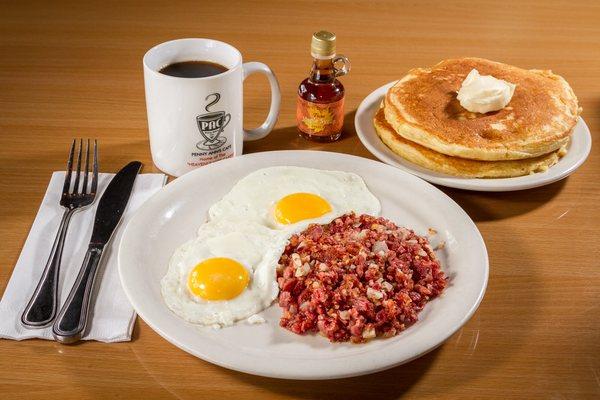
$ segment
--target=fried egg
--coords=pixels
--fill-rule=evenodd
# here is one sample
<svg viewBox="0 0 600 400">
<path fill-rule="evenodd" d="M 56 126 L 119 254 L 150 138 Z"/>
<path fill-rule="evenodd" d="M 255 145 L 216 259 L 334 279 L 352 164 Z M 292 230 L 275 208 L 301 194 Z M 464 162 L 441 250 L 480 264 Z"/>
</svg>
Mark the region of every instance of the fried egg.
<svg viewBox="0 0 600 400">
<path fill-rule="evenodd" d="M 353 211 L 358 214 L 378 215 L 380 211 L 380 202 L 367 188 L 363 180 L 357 174 L 287 166 L 265 168 L 251 173 L 236 183 L 230 191 L 209 209 L 209 220 L 199 228 L 198 236 L 177 249 L 171 259 L 167 273 L 161 281 L 161 291 L 167 305 L 176 314 L 188 322 L 205 325 L 227 326 L 237 321 L 251 317 L 271 305 L 279 292 L 276 277 L 278 261 L 291 235 L 305 229 L 311 223 L 325 224 L 342 215 Z"/>
<path fill-rule="evenodd" d="M 241 179 L 222 200 L 214 204 L 209 210 L 210 220 L 221 219 L 251 221 L 272 229 L 286 231 L 288 235 L 302 230 L 312 223 L 327 223 L 339 216 L 352 211 L 358 214 L 378 215 L 381 207 L 378 199 L 369 191 L 361 177 L 356 174 L 336 171 L 328 171 L 301 167 L 282 166 L 260 169 Z"/>
<path fill-rule="evenodd" d="M 217 220 L 203 224 L 198 231 L 198 236 L 178 248 L 172 256 L 168 270 L 161 282 L 161 290 L 163 298 L 170 309 L 186 321 L 204 325 L 230 325 L 235 321 L 249 317 L 269 306 L 278 295 L 275 267 L 286 243 L 275 232 L 260 225 L 247 222 Z"/>
</svg>

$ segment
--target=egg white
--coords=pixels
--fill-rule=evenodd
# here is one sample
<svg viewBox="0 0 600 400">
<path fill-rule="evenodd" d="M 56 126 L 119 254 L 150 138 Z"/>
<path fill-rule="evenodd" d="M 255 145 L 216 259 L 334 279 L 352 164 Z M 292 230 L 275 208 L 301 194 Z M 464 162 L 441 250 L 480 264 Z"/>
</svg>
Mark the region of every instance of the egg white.
<svg viewBox="0 0 600 400">
<path fill-rule="evenodd" d="M 236 221 L 218 220 L 201 225 L 197 237 L 184 244 L 177 249 L 171 259 L 168 271 L 161 281 L 161 293 L 166 303 L 171 310 L 186 321 L 199 324 L 228 326 L 234 322 L 251 316 L 269 306 L 278 295 L 278 286 L 276 280 L 276 267 L 286 242 L 273 231 L 257 224 Z M 212 257 L 225 257 L 235 260 L 248 269 L 250 280 L 248 285 L 240 295 L 230 300 L 214 301 L 205 300 L 192 294 L 188 287 L 188 277 L 192 269 L 200 262 Z"/>
<path fill-rule="evenodd" d="M 361 177 L 355 174 L 337 171 L 330 171 L 301 167 L 279 166 L 260 169 L 250 174 L 238 181 L 231 191 L 209 209 L 209 216 L 210 220 L 223 219 L 251 221 L 272 229 L 288 231 L 287 234 L 303 230 L 311 223 L 325 224 L 346 213 L 353 211 L 359 214 L 378 215 L 381 208 L 379 200 L 369 191 Z M 274 207 L 279 200 L 288 195 L 301 192 L 314 194 L 320 196 L 330 204 L 332 211 L 318 218 L 308 219 L 289 225 L 279 223 L 274 216 Z"/>
</svg>

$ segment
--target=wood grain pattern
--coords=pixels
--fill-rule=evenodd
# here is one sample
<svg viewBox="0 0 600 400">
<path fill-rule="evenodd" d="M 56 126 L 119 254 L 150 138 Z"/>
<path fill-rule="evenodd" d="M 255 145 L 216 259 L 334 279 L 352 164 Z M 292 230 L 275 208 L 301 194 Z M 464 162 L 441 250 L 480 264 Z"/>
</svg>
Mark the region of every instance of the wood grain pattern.
<svg viewBox="0 0 600 400">
<path fill-rule="evenodd" d="M 150 46 L 173 38 L 210 37 L 230 42 L 243 52 L 245 59 L 266 62 L 277 74 L 283 91 L 282 112 L 274 132 L 264 140 L 248 143 L 246 153 L 278 149 L 322 149 L 373 158 L 359 142 L 353 127 L 354 111 L 362 99 L 375 88 L 402 75 L 410 67 L 431 65 L 444 58 L 466 55 L 484 57 L 528 68 L 550 68 L 570 81 L 584 109 L 583 116 L 594 134 L 600 127 L 600 2 L 513 1 L 455 2 L 363 2 L 345 1 L 311 2 L 117 2 L 33 2 L 3 2 L 0 14 L 0 238 L 0 293 L 5 288 L 52 172 L 64 168 L 65 153 L 72 137 L 97 137 L 102 145 L 102 170 L 115 171 L 131 159 L 143 160 L 146 172 L 153 171 L 147 136 L 141 57 Z M 216 367 L 176 349 L 138 320 L 133 342 L 117 344 L 85 343 L 71 347 L 35 339 L 25 342 L 0 341 L 0 396 L 5 399 L 94 398 L 220 399 L 413 398 L 531 398 L 568 399 L 600 397 L 600 217 L 600 152 L 597 145 L 583 167 L 570 178 L 546 187 L 514 193 L 485 194 L 442 188 L 474 218 L 488 245 L 492 271 L 486 296 L 475 316 L 443 346 L 412 363 L 367 377 L 321 382 L 292 382 L 250 376 Z M 323 27 L 338 33 L 338 50 L 351 58 L 354 70 L 343 81 L 347 89 L 347 115 L 343 139 L 333 144 L 313 144 L 296 137 L 294 115 L 296 86 L 308 73 L 310 33 Z M 256 126 L 266 116 L 268 86 L 262 77 L 250 77 L 245 90 L 245 125 Z"/>
</svg>

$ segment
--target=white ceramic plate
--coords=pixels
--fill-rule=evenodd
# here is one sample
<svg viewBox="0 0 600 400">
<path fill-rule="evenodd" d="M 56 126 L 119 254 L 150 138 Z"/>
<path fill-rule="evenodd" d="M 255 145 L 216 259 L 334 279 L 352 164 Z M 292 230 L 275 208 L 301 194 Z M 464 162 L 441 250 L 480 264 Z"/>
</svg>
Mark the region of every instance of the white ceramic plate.
<svg viewBox="0 0 600 400">
<path fill-rule="evenodd" d="M 370 152 L 380 160 L 424 179 L 432 183 L 455 188 L 479 191 L 511 191 L 527 189 L 546 185 L 562 179 L 574 172 L 586 159 L 591 149 L 591 133 L 581 117 L 574 130 L 567 154 L 563 157 L 553 166 L 544 172 L 519 177 L 494 179 L 462 178 L 433 171 L 419 166 L 404 159 L 390 150 L 378 137 L 373 126 L 373 118 L 386 92 L 396 82 L 390 82 L 374 91 L 362 101 L 356 113 L 355 120 L 355 127 L 361 141 Z"/>
<path fill-rule="evenodd" d="M 467 214 L 452 200 L 433 186 L 414 176 L 382 163 L 358 157 L 335 153 L 311 151 L 278 151 L 252 154 L 225 160 L 197 169 L 170 183 L 142 206 L 126 227 L 119 247 L 119 272 L 125 292 L 140 317 L 161 336 L 178 347 L 209 362 L 231 369 L 264 376 L 293 379 L 324 379 L 354 376 L 383 370 L 412 360 L 437 347 L 462 326 L 476 310 L 484 294 L 488 278 L 488 256 L 481 235 Z M 433 246 L 443 240 L 446 248 L 437 252 L 443 269 L 451 280 L 443 295 L 429 303 L 420 315 L 420 321 L 396 337 L 375 340 L 363 345 L 344 343 L 331 344 L 327 339 L 317 335 L 299 336 L 279 327 L 280 308 L 276 303 L 261 313 L 268 323 L 251 326 L 245 321 L 221 330 L 191 325 L 180 319 L 167 308 L 160 295 L 160 281 L 166 271 L 169 260 L 175 248 L 195 236 L 198 226 L 205 221 L 208 208 L 230 190 L 238 180 L 257 169 L 278 165 L 307 166 L 323 169 L 346 171 L 359 174 L 382 203 L 382 215 L 423 235 L 431 226 L 440 232 L 432 239 Z"/>
</svg>

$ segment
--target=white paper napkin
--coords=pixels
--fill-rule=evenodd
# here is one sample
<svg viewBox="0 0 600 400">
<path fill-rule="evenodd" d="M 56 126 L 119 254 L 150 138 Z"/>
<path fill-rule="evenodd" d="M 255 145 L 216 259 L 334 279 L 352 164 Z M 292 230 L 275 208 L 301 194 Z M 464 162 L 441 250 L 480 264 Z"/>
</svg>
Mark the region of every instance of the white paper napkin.
<svg viewBox="0 0 600 400">
<path fill-rule="evenodd" d="M 53 340 L 51 327 L 40 329 L 27 329 L 20 324 L 20 317 L 36 286 L 45 266 L 64 210 L 59 204 L 65 172 L 54 172 L 37 215 L 0 303 L 0 338 L 20 340 L 34 338 L 39 338 Z M 93 308 L 87 331 L 83 339 L 109 342 L 130 341 L 136 315 L 121 286 L 117 268 L 118 245 L 125 226 L 136 210 L 165 184 L 166 176 L 162 174 L 141 174 L 137 176 L 131 196 L 122 220 L 105 251 L 96 281 L 95 294 Z M 70 223 L 63 252 L 59 280 L 59 302 L 61 306 L 68 294 L 82 265 L 92 231 L 96 208 L 101 195 L 115 174 L 99 174 L 98 194 L 93 205 L 87 209 L 74 213 Z"/>
</svg>

